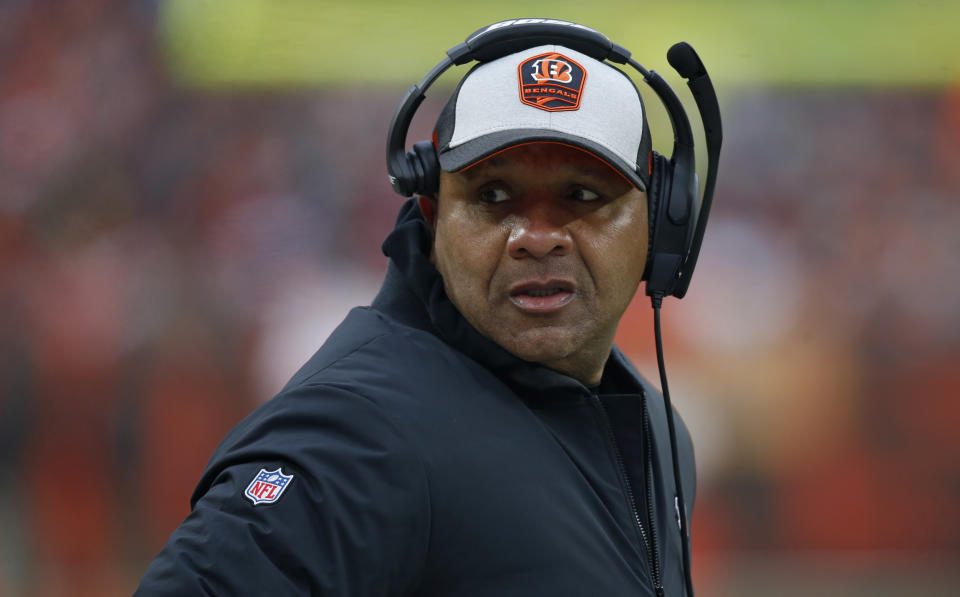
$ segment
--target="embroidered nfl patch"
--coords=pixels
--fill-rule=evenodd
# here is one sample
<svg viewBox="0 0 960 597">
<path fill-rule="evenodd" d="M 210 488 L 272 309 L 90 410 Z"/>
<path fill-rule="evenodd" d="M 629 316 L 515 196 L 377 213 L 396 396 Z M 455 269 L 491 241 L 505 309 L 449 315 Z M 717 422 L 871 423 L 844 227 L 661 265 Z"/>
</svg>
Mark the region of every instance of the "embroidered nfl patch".
<svg viewBox="0 0 960 597">
<path fill-rule="evenodd" d="M 553 51 L 529 58 L 518 65 L 518 71 L 521 101 L 526 104 L 547 111 L 569 111 L 579 109 L 581 96 L 586 78 L 586 71 L 581 65 L 568 57 Z"/>
<path fill-rule="evenodd" d="M 244 495 L 252 501 L 254 505 L 276 502 L 280 497 L 294 477 L 294 474 L 286 475 L 283 474 L 281 468 L 271 471 L 262 468 L 245 490 Z"/>
</svg>

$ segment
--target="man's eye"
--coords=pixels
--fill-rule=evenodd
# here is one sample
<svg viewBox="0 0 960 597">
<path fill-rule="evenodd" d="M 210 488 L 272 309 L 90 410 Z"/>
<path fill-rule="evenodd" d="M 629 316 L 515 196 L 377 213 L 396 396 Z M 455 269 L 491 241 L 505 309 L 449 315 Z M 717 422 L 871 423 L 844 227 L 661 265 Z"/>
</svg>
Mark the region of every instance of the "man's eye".
<svg viewBox="0 0 960 597">
<path fill-rule="evenodd" d="M 485 203 L 498 203 L 509 199 L 510 197 L 506 190 L 498 187 L 485 189 L 480 191 L 479 196 L 480 200 Z"/>
<path fill-rule="evenodd" d="M 580 187 L 581 188 L 575 188 L 571 193 L 571 198 L 575 200 L 585 202 L 592 201 L 596 200 L 600 198 L 599 194 L 589 189 Z"/>
</svg>

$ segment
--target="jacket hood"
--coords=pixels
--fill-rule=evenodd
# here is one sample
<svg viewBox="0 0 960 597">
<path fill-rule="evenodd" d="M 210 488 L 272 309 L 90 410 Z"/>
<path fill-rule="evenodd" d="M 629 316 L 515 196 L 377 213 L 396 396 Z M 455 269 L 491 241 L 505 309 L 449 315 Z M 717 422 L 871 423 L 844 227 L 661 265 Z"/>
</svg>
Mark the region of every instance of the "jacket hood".
<svg viewBox="0 0 960 597">
<path fill-rule="evenodd" d="M 455 348 L 482 364 L 522 396 L 549 396 L 554 399 L 562 395 L 582 396 L 589 392 L 583 384 L 568 376 L 535 363 L 518 358 L 482 334 L 465 319 L 446 294 L 442 277 L 429 258 L 432 246 L 432 234 L 414 198 L 406 201 L 400 211 L 395 228 L 384 241 L 382 249 L 390 261 L 383 286 L 372 306 L 413 327 L 430 331 Z M 642 391 L 625 356 L 615 346 L 604 372 L 601 387 L 606 391 L 637 393 Z"/>
</svg>

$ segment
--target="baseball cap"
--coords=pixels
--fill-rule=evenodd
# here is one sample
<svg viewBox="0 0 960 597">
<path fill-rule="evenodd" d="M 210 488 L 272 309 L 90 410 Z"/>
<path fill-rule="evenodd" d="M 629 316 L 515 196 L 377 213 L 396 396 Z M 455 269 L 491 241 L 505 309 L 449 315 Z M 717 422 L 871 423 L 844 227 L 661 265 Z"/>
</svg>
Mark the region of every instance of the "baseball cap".
<svg viewBox="0 0 960 597">
<path fill-rule="evenodd" d="M 626 74 L 612 66 L 572 49 L 557 45 L 541 45 L 477 65 L 466 74 L 440 114 L 435 131 L 438 158 L 442 170 L 455 173 L 510 147 L 531 142 L 555 142 L 573 146 L 589 152 L 622 174 L 641 191 L 649 187 L 649 155 L 651 143 L 644 105 L 636 86 Z"/>
</svg>

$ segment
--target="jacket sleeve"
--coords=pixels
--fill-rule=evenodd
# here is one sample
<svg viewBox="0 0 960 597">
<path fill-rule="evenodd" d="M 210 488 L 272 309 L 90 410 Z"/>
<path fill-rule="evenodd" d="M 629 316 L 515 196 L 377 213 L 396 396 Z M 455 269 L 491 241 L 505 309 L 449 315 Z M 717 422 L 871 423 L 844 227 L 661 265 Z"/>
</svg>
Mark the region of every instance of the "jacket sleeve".
<svg viewBox="0 0 960 597">
<path fill-rule="evenodd" d="M 421 460 L 398 429 L 371 400 L 341 388 L 313 385 L 286 391 L 239 424 L 217 449 L 192 499 L 192 511 L 148 568 L 136 596 L 237 595 L 281 595 L 384 596 L 408 594 L 417 584 L 429 538 L 429 505 L 426 477 Z M 273 502 L 268 491 L 259 493 L 268 499 L 258 504 L 244 494 L 261 472 L 279 469 L 285 475 L 294 475 Z"/>
</svg>

